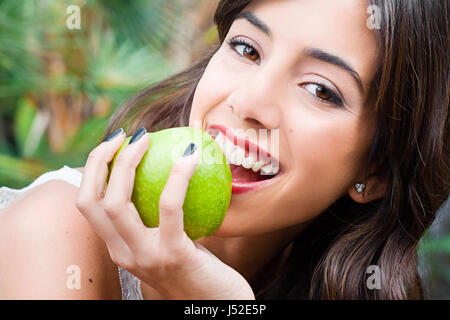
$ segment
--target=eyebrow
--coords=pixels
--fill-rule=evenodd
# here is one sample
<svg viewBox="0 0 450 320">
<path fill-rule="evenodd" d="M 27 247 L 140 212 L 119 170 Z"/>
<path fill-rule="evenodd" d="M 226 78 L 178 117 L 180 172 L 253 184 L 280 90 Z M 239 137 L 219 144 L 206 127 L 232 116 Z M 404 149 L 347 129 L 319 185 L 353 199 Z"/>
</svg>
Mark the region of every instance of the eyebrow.
<svg viewBox="0 0 450 320">
<path fill-rule="evenodd" d="M 236 16 L 235 20 L 244 19 L 245 19 L 263 32 L 272 39 L 272 34 L 270 28 L 250 11 L 242 11 Z"/>
<path fill-rule="evenodd" d="M 341 68 L 350 73 L 353 78 L 356 82 L 361 93 L 365 92 L 364 91 L 363 85 L 361 80 L 358 74 L 349 64 L 339 57 L 335 55 L 326 52 L 320 49 L 316 48 L 306 48 L 303 53 L 307 56 L 329 63 Z"/>
<path fill-rule="evenodd" d="M 358 73 L 346 62 L 341 58 L 335 55 L 326 52 L 318 48 L 306 48 L 303 52 L 303 54 L 310 57 L 336 66 L 341 68 L 350 73 L 353 78 L 356 82 L 361 93 L 364 93 L 364 88 L 360 77 Z M 235 20 L 242 19 L 246 20 L 260 30 L 270 38 L 272 38 L 272 33 L 269 27 L 262 21 L 257 17 L 250 11 L 242 11 L 236 16 Z"/>
</svg>

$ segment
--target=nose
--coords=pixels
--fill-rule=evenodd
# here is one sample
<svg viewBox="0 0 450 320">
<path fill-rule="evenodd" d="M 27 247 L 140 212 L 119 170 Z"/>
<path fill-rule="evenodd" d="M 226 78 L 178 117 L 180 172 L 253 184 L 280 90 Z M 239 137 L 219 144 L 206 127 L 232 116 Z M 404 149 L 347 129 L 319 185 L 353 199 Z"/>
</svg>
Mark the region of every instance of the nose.
<svg viewBox="0 0 450 320">
<path fill-rule="evenodd" d="M 234 111 L 237 117 L 241 120 L 259 128 L 276 129 L 280 127 L 281 114 L 280 103 L 282 99 L 281 81 L 268 69 L 264 70 L 261 66 L 258 71 L 252 72 L 245 76 L 240 77 L 237 83 L 237 88 L 229 97 L 228 104 Z"/>
</svg>

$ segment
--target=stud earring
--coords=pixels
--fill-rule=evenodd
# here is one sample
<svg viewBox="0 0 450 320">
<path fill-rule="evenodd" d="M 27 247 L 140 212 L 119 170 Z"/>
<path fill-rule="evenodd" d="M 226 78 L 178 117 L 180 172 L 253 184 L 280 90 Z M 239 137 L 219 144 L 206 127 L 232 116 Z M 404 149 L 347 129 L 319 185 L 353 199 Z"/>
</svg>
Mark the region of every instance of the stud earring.
<svg viewBox="0 0 450 320">
<path fill-rule="evenodd" d="M 366 185 L 364 184 L 356 183 L 358 184 L 355 184 L 356 191 L 359 193 L 360 193 L 365 189 Z"/>
</svg>

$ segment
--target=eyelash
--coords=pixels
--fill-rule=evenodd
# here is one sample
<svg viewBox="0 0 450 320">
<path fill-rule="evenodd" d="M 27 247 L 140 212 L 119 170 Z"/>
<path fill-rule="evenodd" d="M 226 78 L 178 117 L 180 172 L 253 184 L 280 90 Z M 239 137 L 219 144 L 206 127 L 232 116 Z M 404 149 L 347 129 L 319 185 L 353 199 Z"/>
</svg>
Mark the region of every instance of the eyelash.
<svg viewBox="0 0 450 320">
<path fill-rule="evenodd" d="M 240 57 L 244 59 L 249 60 L 236 51 L 235 46 L 242 45 L 246 46 L 246 47 L 250 48 L 255 51 L 258 55 L 259 57 L 259 52 L 248 42 L 244 39 L 239 38 L 235 38 L 235 39 L 228 40 L 227 42 L 231 49 Z"/>
<path fill-rule="evenodd" d="M 337 105 L 338 107 L 342 107 L 344 103 L 343 102 L 341 98 L 332 90 L 326 85 L 322 83 L 318 82 L 319 83 L 308 82 L 310 83 L 303 84 L 302 86 L 313 84 L 326 90 L 331 96 L 329 100 L 326 100 L 319 97 L 315 95 L 313 95 L 315 98 L 324 103 Z M 239 38 L 234 38 L 236 39 L 227 40 L 227 43 L 233 51 L 234 52 L 241 58 L 247 60 L 249 60 L 238 52 L 235 48 L 235 46 L 239 45 L 243 45 L 248 47 L 253 50 L 259 55 L 259 53 L 250 43 L 243 39 Z M 307 89 L 308 93 L 313 94 L 311 93 Z"/>
<path fill-rule="evenodd" d="M 311 85 L 312 84 L 323 89 L 329 93 L 331 97 L 327 100 L 321 98 L 315 95 L 313 96 L 316 98 L 321 101 L 325 103 L 337 105 L 339 107 L 343 107 L 344 104 L 342 100 L 338 95 L 334 93 L 334 91 L 328 88 L 328 86 L 320 82 L 315 83 L 313 82 L 309 82 L 302 85 L 301 86 L 303 87 L 307 85 Z M 308 92 L 312 94 L 312 93 L 307 90 Z"/>
</svg>

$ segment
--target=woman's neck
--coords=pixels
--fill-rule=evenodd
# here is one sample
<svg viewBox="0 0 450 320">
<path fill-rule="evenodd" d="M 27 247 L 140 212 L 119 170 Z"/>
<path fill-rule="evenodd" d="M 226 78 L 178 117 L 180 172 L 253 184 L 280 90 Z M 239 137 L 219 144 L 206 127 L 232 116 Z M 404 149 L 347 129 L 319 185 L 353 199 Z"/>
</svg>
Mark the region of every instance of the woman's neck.
<svg viewBox="0 0 450 320">
<path fill-rule="evenodd" d="M 249 283 L 253 281 L 254 277 L 270 262 L 289 246 L 287 245 L 307 226 L 303 224 L 274 232 L 268 234 L 229 238 L 212 236 L 198 240 L 197 242 L 205 247 L 223 262 L 231 267 L 241 274 Z"/>
</svg>

